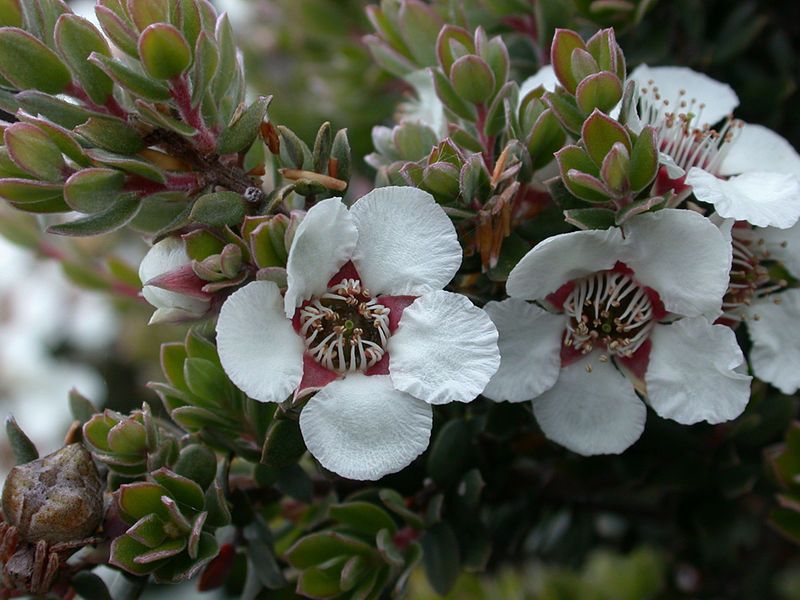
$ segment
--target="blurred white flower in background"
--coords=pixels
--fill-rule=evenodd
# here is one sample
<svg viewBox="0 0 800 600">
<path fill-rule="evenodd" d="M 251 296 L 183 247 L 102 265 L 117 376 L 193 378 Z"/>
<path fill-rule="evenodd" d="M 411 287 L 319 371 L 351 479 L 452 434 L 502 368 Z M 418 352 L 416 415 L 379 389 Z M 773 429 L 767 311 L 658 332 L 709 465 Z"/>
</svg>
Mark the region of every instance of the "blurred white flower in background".
<svg viewBox="0 0 800 600">
<path fill-rule="evenodd" d="M 80 290 L 66 280 L 57 263 L 39 261 L 27 251 L 19 248 L 0 238 L 0 360 L 0 405 L 3 415 L 13 414 L 21 426 L 44 453 L 58 448 L 70 419 L 67 400 L 68 391 L 74 387 L 93 400 L 101 401 L 105 393 L 105 385 L 99 374 L 91 367 L 55 357 L 51 350 L 64 343 L 80 351 L 98 351 L 106 347 L 116 336 L 117 320 L 111 304 L 101 295 Z"/>
</svg>

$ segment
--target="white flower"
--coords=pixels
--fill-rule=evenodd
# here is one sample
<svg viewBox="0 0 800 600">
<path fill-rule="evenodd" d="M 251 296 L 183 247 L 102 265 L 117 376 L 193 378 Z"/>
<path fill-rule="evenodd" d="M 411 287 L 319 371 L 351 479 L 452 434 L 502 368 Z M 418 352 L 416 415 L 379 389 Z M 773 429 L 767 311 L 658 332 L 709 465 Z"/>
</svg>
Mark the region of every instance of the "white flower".
<svg viewBox="0 0 800 600">
<path fill-rule="evenodd" d="M 465 297 L 442 290 L 460 267 L 462 252 L 452 223 L 430 195 L 414 188 L 390 187 L 375 189 L 347 209 L 339 198 L 326 199 L 310 209 L 295 235 L 287 261 L 288 287 L 284 298 L 272 282 L 253 282 L 231 295 L 223 305 L 217 327 L 217 343 L 223 368 L 236 385 L 255 400 L 280 403 L 293 393 L 298 397 L 319 390 L 301 411 L 300 427 L 308 449 L 325 468 L 352 479 L 376 479 L 405 467 L 427 448 L 432 424 L 432 405 L 454 401 L 469 402 L 479 394 L 499 366 L 496 329 L 484 311 L 471 304 Z"/>
<path fill-rule="evenodd" d="M 666 209 L 634 217 L 623 229 L 581 231 L 553 236 L 534 247 L 511 272 L 507 284 L 510 300 L 489 303 L 486 308 L 500 331 L 501 366 L 483 393 L 491 399 L 517 402 L 533 398 L 534 414 L 547 437 L 583 455 L 622 452 L 641 436 L 647 411 L 634 390 L 639 390 L 658 414 L 685 424 L 729 421 L 740 414 L 749 400 L 749 377 L 737 371 L 744 361 L 732 329 L 708 322 L 719 316 L 731 261 L 730 243 L 708 219 L 688 210 Z M 559 312 L 554 314 L 526 301 L 545 303 Z"/>
<path fill-rule="evenodd" d="M 631 73 L 630 78 L 638 82 L 640 89 L 639 105 L 641 124 L 652 125 L 658 130 L 661 155 L 669 175 L 658 182 L 665 190 L 671 188 L 679 194 L 688 192 L 690 187 L 697 199 L 713 205 L 719 216 L 747 221 L 753 225 L 789 228 L 800 218 L 800 156 L 785 139 L 765 127 L 743 123 L 730 117 L 740 102 L 731 87 L 684 67 L 649 67 L 642 64 Z M 718 122 L 724 122 L 719 130 L 711 128 Z"/>
<path fill-rule="evenodd" d="M 800 279 L 800 223 L 788 229 L 742 227 L 741 224 L 732 229 L 733 265 L 729 289 L 725 297 L 723 322 L 734 325 L 744 319 L 752 344 L 749 356 L 753 372 L 758 378 L 772 384 L 786 394 L 792 394 L 800 390 L 800 302 L 800 288 L 787 288 L 787 281 L 775 276 L 774 266 L 782 266 L 794 279 Z"/>
<path fill-rule="evenodd" d="M 190 294 L 167 290 L 147 283 L 172 273 L 190 270 L 191 260 L 187 254 L 183 240 L 175 237 L 168 237 L 155 244 L 146 254 L 139 267 L 139 276 L 144 286 L 141 294 L 156 309 L 150 320 L 150 324 L 164 322 L 177 322 L 194 319 L 201 317 L 209 310 L 210 302 L 207 296 L 198 289 Z"/>
</svg>

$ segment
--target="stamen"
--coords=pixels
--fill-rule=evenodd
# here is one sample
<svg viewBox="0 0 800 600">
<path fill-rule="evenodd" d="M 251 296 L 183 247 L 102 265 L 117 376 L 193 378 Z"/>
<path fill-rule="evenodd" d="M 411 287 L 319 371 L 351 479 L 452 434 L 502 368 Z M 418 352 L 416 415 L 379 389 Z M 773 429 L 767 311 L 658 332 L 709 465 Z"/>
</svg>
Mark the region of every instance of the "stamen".
<svg viewBox="0 0 800 600">
<path fill-rule="evenodd" d="M 376 364 L 383 358 L 390 333 L 389 326 L 390 309 L 371 298 L 367 289 L 357 279 L 345 279 L 300 309 L 300 325 L 299 332 L 305 339 L 305 344 L 308 354 L 324 367 L 341 373 L 358 371 L 362 372 Z"/>
<path fill-rule="evenodd" d="M 600 358 L 601 362 L 608 361 L 608 355 L 630 357 L 646 341 L 655 322 L 652 301 L 646 291 L 629 274 L 613 271 L 603 271 L 574 282 L 575 286 L 563 305 L 565 313 L 569 316 L 564 342 L 565 346 L 574 348 L 584 354 L 588 354 L 597 346 L 608 350 Z"/>
<path fill-rule="evenodd" d="M 773 260 L 766 248 L 763 239 L 757 237 L 759 231 L 748 228 L 734 227 L 732 231 L 732 244 L 733 258 L 729 286 L 723 301 L 723 314 L 720 320 L 732 326 L 738 325 L 745 317 L 746 312 L 744 309 L 750 306 L 754 300 L 773 295 L 788 288 L 788 282 L 784 279 L 773 279 L 770 274 L 769 264 Z M 780 296 L 774 296 L 773 302 L 780 302 Z M 753 315 L 753 320 L 758 320 L 758 315 Z"/>
<path fill-rule="evenodd" d="M 658 135 L 660 150 L 671 157 L 677 165 L 687 171 L 692 167 L 699 167 L 716 175 L 722 162 L 731 146 L 744 124 L 728 115 L 719 131 L 713 129 L 701 119 L 706 105 L 693 98 L 686 100 L 686 90 L 680 90 L 677 99 L 664 98 L 656 85 L 650 80 L 647 87 L 641 89 L 639 97 L 640 118 L 643 124 L 655 127 Z M 670 110 L 670 106 L 676 106 L 677 112 Z"/>
</svg>

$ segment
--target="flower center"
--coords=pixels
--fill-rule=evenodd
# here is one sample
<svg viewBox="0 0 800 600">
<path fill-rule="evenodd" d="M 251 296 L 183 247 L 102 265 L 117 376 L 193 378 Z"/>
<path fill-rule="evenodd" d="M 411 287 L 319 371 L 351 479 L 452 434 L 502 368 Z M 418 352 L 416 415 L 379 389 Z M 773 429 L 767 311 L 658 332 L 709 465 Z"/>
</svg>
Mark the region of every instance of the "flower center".
<svg viewBox="0 0 800 600">
<path fill-rule="evenodd" d="M 583 354 L 588 354 L 597 346 L 605 348 L 611 354 L 623 357 L 631 357 L 647 339 L 655 323 L 653 303 L 646 289 L 638 284 L 629 274 L 617 271 L 602 271 L 575 281 L 573 289 L 563 304 L 564 311 L 569 317 L 564 342 L 565 346 L 573 348 Z"/>
<path fill-rule="evenodd" d="M 648 80 L 648 87 L 641 88 L 639 98 L 640 116 L 643 124 L 653 126 L 657 129 L 660 151 L 670 156 L 678 166 L 687 171 L 692 167 L 698 167 L 716 175 L 723 159 L 744 123 L 729 116 L 718 131 L 701 121 L 705 105 L 693 98 L 688 100 L 685 90 L 680 90 L 677 98 L 672 99 L 664 98 L 653 80 Z"/>
<path fill-rule="evenodd" d="M 784 279 L 774 279 L 770 273 L 769 263 L 771 259 L 770 254 L 764 247 L 764 240 L 757 237 L 757 232 L 749 228 L 734 227 L 732 231 L 732 267 L 730 273 L 730 282 L 723 300 L 724 313 L 720 320 L 732 326 L 741 322 L 744 316 L 742 309 L 750 305 L 754 299 L 773 294 L 786 288 L 789 283 Z M 780 304 L 780 295 L 775 294 L 773 301 Z M 759 319 L 755 314 L 754 319 Z"/>
<path fill-rule="evenodd" d="M 344 279 L 320 296 L 313 299 L 300 309 L 300 335 L 304 337 L 306 349 L 309 355 L 325 368 L 342 373 L 348 371 L 364 371 L 379 362 L 386 352 L 386 345 L 390 335 L 389 322 L 390 309 L 376 301 L 358 279 Z"/>
</svg>

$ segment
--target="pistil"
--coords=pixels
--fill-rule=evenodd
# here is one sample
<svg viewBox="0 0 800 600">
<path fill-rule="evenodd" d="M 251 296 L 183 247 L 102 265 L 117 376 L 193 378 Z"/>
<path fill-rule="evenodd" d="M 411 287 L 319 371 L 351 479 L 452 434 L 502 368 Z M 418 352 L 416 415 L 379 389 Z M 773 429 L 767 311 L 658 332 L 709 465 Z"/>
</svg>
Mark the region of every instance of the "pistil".
<svg viewBox="0 0 800 600">
<path fill-rule="evenodd" d="M 389 325 L 390 309 L 376 301 L 358 279 L 344 279 L 320 296 L 313 299 L 300 309 L 300 335 L 304 337 L 307 353 L 325 368 L 342 373 L 349 371 L 364 371 L 379 362 L 384 355 L 390 334 Z"/>
<path fill-rule="evenodd" d="M 563 304 L 564 311 L 569 316 L 564 344 L 585 355 L 597 347 L 603 348 L 612 355 L 623 357 L 631 357 L 647 339 L 655 321 L 655 312 L 652 301 L 646 289 L 638 284 L 628 273 L 617 271 L 602 271 L 574 282 L 574 288 Z"/>
</svg>

